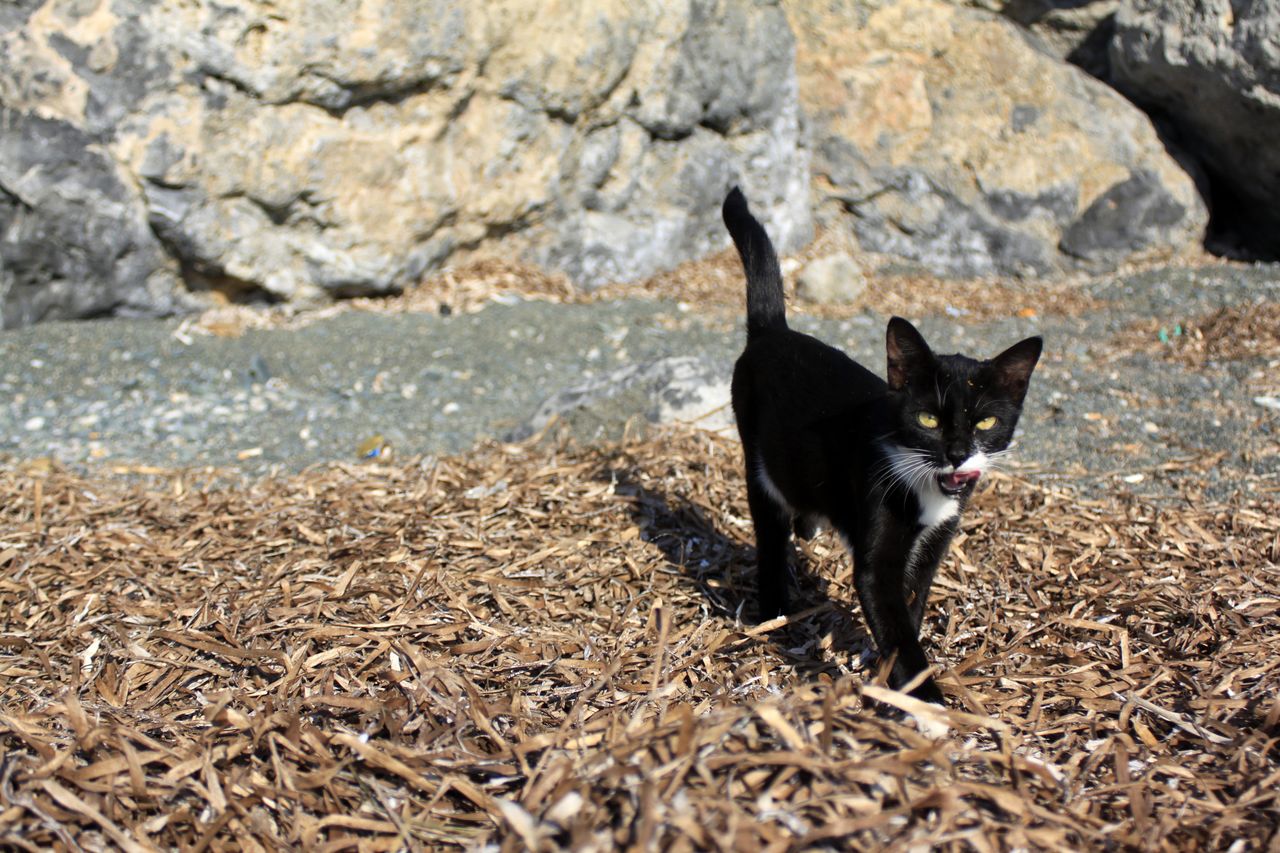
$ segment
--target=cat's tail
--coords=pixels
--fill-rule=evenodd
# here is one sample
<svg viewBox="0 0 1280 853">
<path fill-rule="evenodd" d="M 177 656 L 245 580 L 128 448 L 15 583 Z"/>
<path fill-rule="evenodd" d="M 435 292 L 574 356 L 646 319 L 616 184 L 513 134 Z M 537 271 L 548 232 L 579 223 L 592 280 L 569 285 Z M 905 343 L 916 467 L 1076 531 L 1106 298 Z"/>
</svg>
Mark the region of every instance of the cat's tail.
<svg viewBox="0 0 1280 853">
<path fill-rule="evenodd" d="M 746 277 L 747 295 L 747 329 L 749 338 L 771 329 L 787 329 L 781 271 L 774 248 L 765 230 L 749 211 L 747 200 L 739 188 L 734 187 L 723 202 L 722 215 L 742 261 Z"/>
</svg>

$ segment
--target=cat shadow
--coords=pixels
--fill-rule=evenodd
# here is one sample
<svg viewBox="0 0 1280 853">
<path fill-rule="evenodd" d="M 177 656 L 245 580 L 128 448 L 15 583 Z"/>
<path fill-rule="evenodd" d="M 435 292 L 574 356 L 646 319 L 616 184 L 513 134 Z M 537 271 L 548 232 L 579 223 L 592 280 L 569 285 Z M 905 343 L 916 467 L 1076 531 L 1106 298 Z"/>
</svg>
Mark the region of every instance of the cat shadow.
<svg viewBox="0 0 1280 853">
<path fill-rule="evenodd" d="M 615 493 L 629 501 L 631 518 L 640 531 L 641 540 L 654 545 L 672 568 L 699 591 L 711 615 L 733 623 L 761 624 L 755 598 L 756 549 L 721 531 L 703 508 L 682 496 L 662 492 L 641 482 L 639 468 L 611 467 L 599 471 L 598 479 L 612 483 Z M 792 622 L 758 635 L 804 674 L 812 677 L 824 672 L 834 679 L 844 674 L 839 667 L 842 662 L 855 669 L 867 669 L 867 661 L 875 659 L 873 643 L 848 603 L 829 596 L 830 582 L 809 570 L 807 557 L 796 547 L 792 567 Z"/>
</svg>

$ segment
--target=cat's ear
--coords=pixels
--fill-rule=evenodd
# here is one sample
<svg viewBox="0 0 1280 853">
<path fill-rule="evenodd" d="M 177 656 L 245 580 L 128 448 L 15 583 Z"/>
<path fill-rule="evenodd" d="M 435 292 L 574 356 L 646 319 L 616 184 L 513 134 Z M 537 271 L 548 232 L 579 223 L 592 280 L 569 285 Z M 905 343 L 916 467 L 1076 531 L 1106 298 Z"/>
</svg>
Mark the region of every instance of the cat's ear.
<svg viewBox="0 0 1280 853">
<path fill-rule="evenodd" d="M 933 357 L 931 350 L 918 330 L 907 320 L 894 316 L 889 321 L 886 334 L 887 364 L 887 381 L 892 390 L 900 390 L 906 385 L 910 376 L 932 361 Z"/>
<path fill-rule="evenodd" d="M 1023 340 L 1004 351 L 990 362 L 996 384 L 1011 397 L 1021 402 L 1027 390 L 1032 372 L 1037 363 L 1042 351 L 1043 342 L 1041 337 L 1037 336 Z"/>
</svg>

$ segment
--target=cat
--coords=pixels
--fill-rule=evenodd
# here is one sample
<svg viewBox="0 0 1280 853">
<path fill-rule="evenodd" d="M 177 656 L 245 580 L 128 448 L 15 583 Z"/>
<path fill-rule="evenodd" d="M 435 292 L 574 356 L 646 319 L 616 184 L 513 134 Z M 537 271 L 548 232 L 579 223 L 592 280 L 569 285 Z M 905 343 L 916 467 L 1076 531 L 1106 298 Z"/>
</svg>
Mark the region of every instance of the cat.
<svg viewBox="0 0 1280 853">
<path fill-rule="evenodd" d="M 1040 337 L 1026 338 L 990 360 L 934 353 L 914 325 L 896 316 L 886 326 L 887 382 L 827 343 L 787 328 L 780 266 L 766 231 L 751 214 L 745 196 L 735 186 L 723 203 L 722 214 L 745 269 L 747 297 L 747 344 L 732 373 L 731 398 L 744 453 L 748 500 L 757 540 L 759 616 L 765 620 L 789 612 L 788 557 L 791 533 L 808 538 L 823 520 L 839 534 L 853 555 L 855 585 L 864 616 L 882 658 L 893 660 L 889 685 L 899 690 L 929 668 L 918 637 L 933 576 L 959 526 L 959 518 L 983 473 L 1008 450 L 1043 343 Z M 915 697 L 941 704 L 944 696 L 931 676 L 910 690 Z"/>
</svg>

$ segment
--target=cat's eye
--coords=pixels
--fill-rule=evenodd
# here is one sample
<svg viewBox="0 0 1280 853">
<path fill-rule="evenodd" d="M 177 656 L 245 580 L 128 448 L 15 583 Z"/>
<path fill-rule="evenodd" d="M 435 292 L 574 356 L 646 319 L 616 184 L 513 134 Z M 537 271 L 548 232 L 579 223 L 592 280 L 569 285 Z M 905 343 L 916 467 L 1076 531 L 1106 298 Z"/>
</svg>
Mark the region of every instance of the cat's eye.
<svg viewBox="0 0 1280 853">
<path fill-rule="evenodd" d="M 976 423 L 976 428 L 982 431 L 991 430 L 996 424 L 998 420 L 994 417 L 988 417 L 981 420 Z"/>
<path fill-rule="evenodd" d="M 937 428 L 939 423 L 937 417 L 930 413 L 922 411 L 918 413 L 917 420 L 920 425 L 928 429 L 933 429 Z"/>
</svg>

